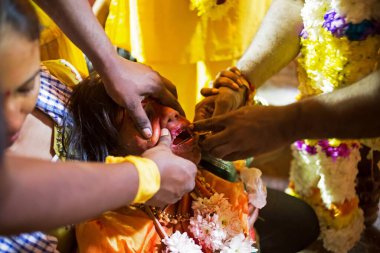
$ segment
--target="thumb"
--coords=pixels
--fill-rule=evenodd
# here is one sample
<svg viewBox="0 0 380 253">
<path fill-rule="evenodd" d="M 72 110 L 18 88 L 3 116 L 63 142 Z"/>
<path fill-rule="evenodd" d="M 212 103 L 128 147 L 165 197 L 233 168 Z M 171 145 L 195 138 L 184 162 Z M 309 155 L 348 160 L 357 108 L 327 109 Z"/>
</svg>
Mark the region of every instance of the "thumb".
<svg viewBox="0 0 380 253">
<path fill-rule="evenodd" d="M 171 135 L 168 129 L 166 128 L 162 128 L 161 131 L 160 139 L 159 140 L 158 145 L 165 146 L 169 148 L 170 148 L 171 144 Z"/>
<path fill-rule="evenodd" d="M 151 137 L 152 135 L 152 129 L 150 121 L 147 116 L 145 111 L 142 106 L 140 101 L 137 100 L 137 103 L 130 103 L 126 105 L 126 109 L 127 109 L 130 116 L 139 132 L 147 139 Z"/>
</svg>

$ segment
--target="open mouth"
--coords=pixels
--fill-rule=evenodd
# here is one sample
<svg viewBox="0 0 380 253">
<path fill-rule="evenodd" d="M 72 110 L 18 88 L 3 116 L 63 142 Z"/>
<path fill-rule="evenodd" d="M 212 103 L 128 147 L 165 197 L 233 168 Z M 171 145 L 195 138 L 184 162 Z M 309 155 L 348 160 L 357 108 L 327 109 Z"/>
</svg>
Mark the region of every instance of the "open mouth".
<svg viewBox="0 0 380 253">
<path fill-rule="evenodd" d="M 173 145 L 180 145 L 185 143 L 192 139 L 193 137 L 192 133 L 187 129 L 182 129 L 182 131 L 175 137 L 173 141 Z"/>
</svg>

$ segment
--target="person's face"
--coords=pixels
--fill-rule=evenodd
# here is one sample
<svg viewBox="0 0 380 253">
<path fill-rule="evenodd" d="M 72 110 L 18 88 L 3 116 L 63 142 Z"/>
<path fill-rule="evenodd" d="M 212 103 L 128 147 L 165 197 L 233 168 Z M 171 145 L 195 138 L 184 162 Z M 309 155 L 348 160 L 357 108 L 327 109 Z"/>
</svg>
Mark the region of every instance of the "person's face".
<svg viewBox="0 0 380 253">
<path fill-rule="evenodd" d="M 198 146 L 198 139 L 189 129 L 190 122 L 176 111 L 169 107 L 161 105 L 153 101 L 149 101 L 145 103 L 144 108 L 151 122 L 153 133 L 152 137 L 148 140 L 145 139 L 139 134 L 128 115 L 124 117 L 124 120 L 120 131 L 122 140 L 126 146 L 128 154 L 139 155 L 146 150 L 155 146 L 159 140 L 161 129 L 166 128 L 170 131 L 172 139 L 171 150 L 176 154 L 182 157 L 197 163 L 200 161 L 200 150 Z"/>
<path fill-rule="evenodd" d="M 39 49 L 39 45 L 38 41 L 31 41 L 21 34 L 7 27 L 1 32 L 0 47 L 0 87 L 1 91 L 4 95 L 4 106 L 3 104 L 5 118 L 7 125 L 7 145 L 9 146 L 15 142 L 19 135 L 20 130 L 24 122 L 27 115 L 32 112 L 35 106 L 39 89 L 39 70 L 40 66 Z"/>
</svg>

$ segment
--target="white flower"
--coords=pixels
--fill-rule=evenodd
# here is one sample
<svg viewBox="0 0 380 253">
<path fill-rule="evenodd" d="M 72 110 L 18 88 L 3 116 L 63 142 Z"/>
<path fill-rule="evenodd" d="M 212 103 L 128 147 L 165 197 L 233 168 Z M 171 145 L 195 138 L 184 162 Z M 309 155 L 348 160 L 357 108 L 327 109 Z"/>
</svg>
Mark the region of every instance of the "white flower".
<svg viewBox="0 0 380 253">
<path fill-rule="evenodd" d="M 195 238 L 199 240 L 200 244 L 207 248 L 214 250 L 212 251 L 219 250 L 223 246 L 223 242 L 226 238 L 227 234 L 222 228 L 217 214 L 208 214 L 203 217 L 199 214 L 194 217 L 190 217 L 190 223 L 189 228 Z"/>
<path fill-rule="evenodd" d="M 244 168 L 241 172 L 241 179 L 245 185 L 247 190 L 249 199 L 249 203 L 253 205 L 255 207 L 260 209 L 264 207 L 266 205 L 266 201 L 267 193 L 266 187 L 261 178 L 262 173 L 259 169 L 253 168 Z"/>
<path fill-rule="evenodd" d="M 162 242 L 167 246 L 166 251 L 168 253 L 202 253 L 201 247 L 200 246 L 195 244 L 194 240 L 188 236 L 186 232 L 182 233 L 182 234 L 178 231 L 177 231 L 168 238 L 163 239 Z"/>
<path fill-rule="evenodd" d="M 241 233 L 234 237 L 228 242 L 226 246 L 224 246 L 220 252 L 221 253 L 246 253 L 257 252 L 257 250 L 253 245 L 254 242 L 249 238 L 245 238 L 245 236 Z"/>
</svg>

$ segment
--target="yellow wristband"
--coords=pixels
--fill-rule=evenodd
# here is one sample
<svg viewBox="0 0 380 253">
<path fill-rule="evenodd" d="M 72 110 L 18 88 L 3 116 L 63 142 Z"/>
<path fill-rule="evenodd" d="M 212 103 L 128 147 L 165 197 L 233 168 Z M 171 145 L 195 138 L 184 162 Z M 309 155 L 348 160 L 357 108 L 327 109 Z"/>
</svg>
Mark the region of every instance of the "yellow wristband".
<svg viewBox="0 0 380 253">
<path fill-rule="evenodd" d="M 152 160 L 145 158 L 134 156 L 119 157 L 107 156 L 106 159 L 106 163 L 114 163 L 129 162 L 133 164 L 136 168 L 138 172 L 139 178 L 139 183 L 138 190 L 133 203 L 144 203 L 148 200 L 159 190 L 160 186 L 160 173 L 156 164 Z"/>
</svg>

